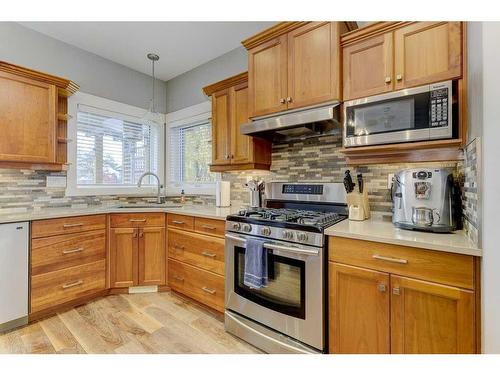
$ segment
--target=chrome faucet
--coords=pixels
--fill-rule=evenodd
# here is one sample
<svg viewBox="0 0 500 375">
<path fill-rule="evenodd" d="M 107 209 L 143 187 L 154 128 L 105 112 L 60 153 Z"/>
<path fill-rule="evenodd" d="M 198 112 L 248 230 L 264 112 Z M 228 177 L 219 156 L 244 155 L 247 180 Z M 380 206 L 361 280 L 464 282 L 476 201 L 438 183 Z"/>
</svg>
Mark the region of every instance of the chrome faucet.
<svg viewBox="0 0 500 375">
<path fill-rule="evenodd" d="M 163 204 L 161 195 L 160 197 L 161 191 L 161 183 L 159 178 L 155 173 L 151 172 L 144 172 L 140 177 L 137 184 L 138 187 L 141 187 L 143 178 L 146 176 L 150 175 L 156 177 L 157 181 L 157 204 Z"/>
</svg>

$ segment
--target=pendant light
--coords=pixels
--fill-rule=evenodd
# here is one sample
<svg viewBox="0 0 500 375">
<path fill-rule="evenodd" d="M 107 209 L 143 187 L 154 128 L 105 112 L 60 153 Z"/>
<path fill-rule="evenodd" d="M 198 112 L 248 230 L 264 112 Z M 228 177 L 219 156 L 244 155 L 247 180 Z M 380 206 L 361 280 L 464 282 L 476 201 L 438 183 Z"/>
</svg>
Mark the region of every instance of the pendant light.
<svg viewBox="0 0 500 375">
<path fill-rule="evenodd" d="M 159 60 L 159 55 L 152 53 L 147 53 L 147 57 L 152 63 L 152 88 L 153 90 L 148 112 L 143 116 L 142 120 L 145 125 L 155 125 L 163 123 L 162 115 L 156 111 L 155 104 L 155 62 Z"/>
</svg>

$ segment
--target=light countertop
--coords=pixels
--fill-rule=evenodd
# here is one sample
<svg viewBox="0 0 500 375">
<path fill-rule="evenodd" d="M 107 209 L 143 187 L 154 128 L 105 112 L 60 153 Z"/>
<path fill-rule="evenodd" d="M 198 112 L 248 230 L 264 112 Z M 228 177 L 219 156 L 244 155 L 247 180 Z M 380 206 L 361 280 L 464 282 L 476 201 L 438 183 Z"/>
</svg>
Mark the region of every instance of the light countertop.
<svg viewBox="0 0 500 375">
<path fill-rule="evenodd" d="M 158 207 L 138 208 L 131 204 L 125 208 L 121 208 L 116 205 L 110 206 L 102 206 L 78 208 L 67 207 L 63 208 L 48 208 L 40 210 L 5 214 L 0 214 L 0 223 L 28 221 L 65 217 L 114 213 L 147 212 L 159 212 L 172 213 L 223 220 L 229 215 L 238 211 L 240 207 L 235 207 L 219 208 L 214 206 L 204 205 L 187 204 L 180 207 Z"/>
<path fill-rule="evenodd" d="M 372 213 L 372 217 L 364 221 L 355 221 L 345 220 L 328 228 L 325 232 L 326 235 L 378 242 L 399 245 L 442 251 L 478 256 L 482 256 L 482 251 L 468 238 L 463 230 L 456 231 L 450 234 L 433 233 L 400 229 L 395 227 L 390 220 L 385 217 L 380 213 Z"/>
</svg>

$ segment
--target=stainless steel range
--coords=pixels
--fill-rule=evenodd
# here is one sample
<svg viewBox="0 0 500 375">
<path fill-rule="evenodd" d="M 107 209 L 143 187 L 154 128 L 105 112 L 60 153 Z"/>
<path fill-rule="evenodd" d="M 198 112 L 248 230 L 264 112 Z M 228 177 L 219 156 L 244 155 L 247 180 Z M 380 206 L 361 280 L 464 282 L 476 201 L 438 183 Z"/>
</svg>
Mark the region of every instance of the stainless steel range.
<svg viewBox="0 0 500 375">
<path fill-rule="evenodd" d="M 316 353 L 325 351 L 326 341 L 325 316 L 326 302 L 326 256 L 327 244 L 324 234 L 325 228 L 347 218 L 346 196 L 343 184 L 339 183 L 309 184 L 289 183 L 267 183 L 265 189 L 265 208 L 253 208 L 242 210 L 237 214 L 228 216 L 226 220 L 225 265 L 225 327 L 227 331 L 270 353 Z M 268 283 L 266 287 L 258 289 L 249 288 L 244 284 L 246 240 L 257 237 L 265 240 L 264 247 L 267 251 Z"/>
</svg>

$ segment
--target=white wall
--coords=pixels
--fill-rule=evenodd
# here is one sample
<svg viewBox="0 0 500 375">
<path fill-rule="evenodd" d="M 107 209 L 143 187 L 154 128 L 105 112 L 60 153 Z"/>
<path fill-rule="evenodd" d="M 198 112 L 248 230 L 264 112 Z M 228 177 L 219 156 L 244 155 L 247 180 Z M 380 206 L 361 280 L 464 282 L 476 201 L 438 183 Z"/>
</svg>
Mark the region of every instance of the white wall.
<svg viewBox="0 0 500 375">
<path fill-rule="evenodd" d="M 483 247 L 482 278 L 483 352 L 488 353 L 500 353 L 500 232 L 499 228 L 500 208 L 500 70 L 500 22 L 484 22 L 482 31 L 483 51 L 483 170 L 483 203 Z"/>
</svg>

